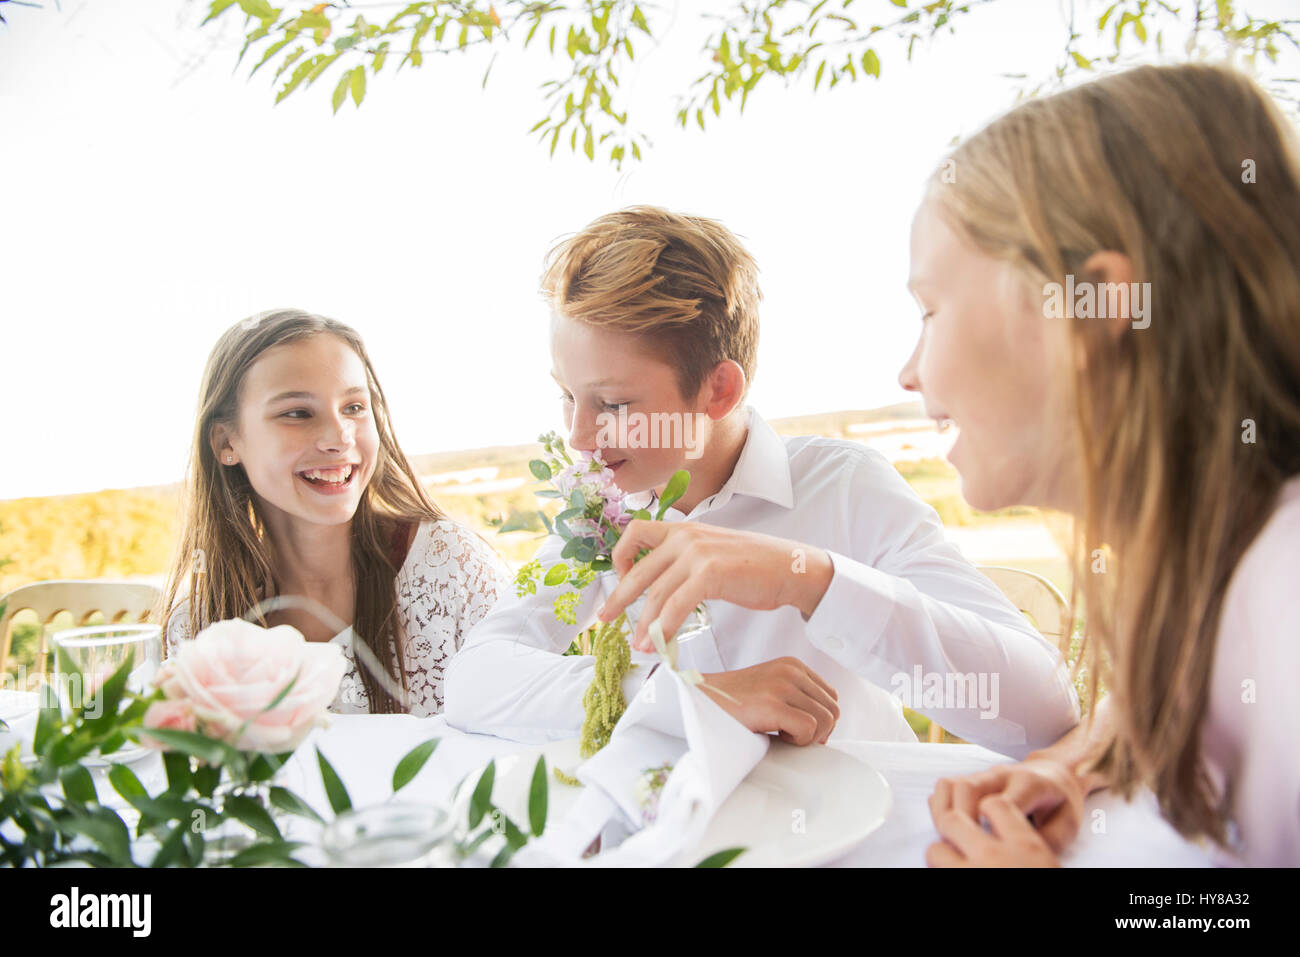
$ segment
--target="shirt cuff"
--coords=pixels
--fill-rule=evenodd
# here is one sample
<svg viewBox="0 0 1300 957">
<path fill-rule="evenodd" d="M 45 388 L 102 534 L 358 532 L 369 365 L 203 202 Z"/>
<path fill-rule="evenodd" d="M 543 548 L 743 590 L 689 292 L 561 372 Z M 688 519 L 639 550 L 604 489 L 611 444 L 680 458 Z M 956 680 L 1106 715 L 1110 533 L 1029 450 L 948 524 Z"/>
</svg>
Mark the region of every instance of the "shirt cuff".
<svg viewBox="0 0 1300 957">
<path fill-rule="evenodd" d="M 863 666 L 882 635 L 895 607 L 896 595 L 893 577 L 882 571 L 832 551 L 827 551 L 833 566 L 832 579 L 825 593 L 806 623 L 806 633 L 814 646 L 851 669 L 858 670 Z"/>
</svg>

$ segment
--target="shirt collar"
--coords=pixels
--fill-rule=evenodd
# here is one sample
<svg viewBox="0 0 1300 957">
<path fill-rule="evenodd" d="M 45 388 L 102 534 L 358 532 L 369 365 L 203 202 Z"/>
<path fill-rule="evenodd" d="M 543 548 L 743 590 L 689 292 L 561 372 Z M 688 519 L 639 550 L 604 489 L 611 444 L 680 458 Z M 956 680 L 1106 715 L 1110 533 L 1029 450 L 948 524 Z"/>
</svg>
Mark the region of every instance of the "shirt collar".
<svg viewBox="0 0 1300 957">
<path fill-rule="evenodd" d="M 784 441 L 753 407 L 747 407 L 748 419 L 747 439 L 732 474 L 713 498 L 713 508 L 724 504 L 734 495 L 745 495 L 763 499 L 784 508 L 792 508 L 794 504 L 789 455 Z"/>
<path fill-rule="evenodd" d="M 705 511 L 725 505 L 733 495 L 745 495 L 763 499 L 785 508 L 793 508 L 794 500 L 788 451 L 783 440 L 753 407 L 746 406 L 747 434 L 745 444 L 730 477 L 716 493 L 696 507 L 697 514 L 703 505 Z M 627 496 L 627 503 L 630 508 L 649 507 L 654 501 L 653 492 L 646 492 Z M 670 509 L 669 515 L 675 514 L 677 509 Z"/>
</svg>

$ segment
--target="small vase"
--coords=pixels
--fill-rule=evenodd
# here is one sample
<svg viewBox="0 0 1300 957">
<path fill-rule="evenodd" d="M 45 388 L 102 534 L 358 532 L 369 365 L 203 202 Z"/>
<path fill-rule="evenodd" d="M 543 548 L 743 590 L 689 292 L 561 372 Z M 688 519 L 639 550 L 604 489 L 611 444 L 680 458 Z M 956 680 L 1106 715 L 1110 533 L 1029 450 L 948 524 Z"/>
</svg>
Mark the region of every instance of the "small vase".
<svg viewBox="0 0 1300 957">
<path fill-rule="evenodd" d="M 680 645 L 703 633 L 711 627 L 711 617 L 706 604 L 702 602 L 689 614 L 677 631 L 675 637 L 677 644 Z M 625 610 L 629 631 L 629 636 L 635 633 L 639 617 L 644 608 L 646 597 L 644 593 Z"/>
<path fill-rule="evenodd" d="M 204 828 L 203 867 L 229 866 L 232 859 L 258 841 L 265 841 L 268 837 L 245 822 L 226 815 L 215 826 Z M 270 803 L 269 796 L 271 788 L 279 783 L 279 773 L 270 780 L 250 783 L 222 782 L 213 794 L 212 803 L 224 809 L 226 798 L 240 796 L 254 800 L 266 810 L 284 839 L 289 839 L 286 829 L 291 817 Z"/>
</svg>

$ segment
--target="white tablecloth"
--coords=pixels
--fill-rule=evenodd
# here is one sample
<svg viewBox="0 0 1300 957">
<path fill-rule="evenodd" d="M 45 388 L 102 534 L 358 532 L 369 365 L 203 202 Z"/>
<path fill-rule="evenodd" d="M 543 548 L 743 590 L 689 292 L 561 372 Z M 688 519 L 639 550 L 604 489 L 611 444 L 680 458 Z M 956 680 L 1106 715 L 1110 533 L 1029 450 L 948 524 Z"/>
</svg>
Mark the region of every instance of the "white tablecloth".
<svg viewBox="0 0 1300 957">
<path fill-rule="evenodd" d="M 436 737 L 442 743 L 417 777 L 400 792 L 400 800 L 447 803 L 455 785 L 494 757 L 526 750 L 528 746 L 489 736 L 465 734 L 448 728 L 441 717 L 421 719 L 405 715 L 335 716 L 330 727 L 314 733 L 284 770 L 282 782 L 328 818 L 329 810 L 314 751 L 318 746 L 343 780 L 355 807 L 382 802 L 392 795 L 391 775 L 401 757 L 421 742 Z M 893 806 L 884 825 L 830 866 L 924 866 L 925 850 L 936 838 L 926 802 L 939 778 L 971 773 L 1011 759 L 972 745 L 926 744 L 857 741 L 831 745 L 877 769 L 893 789 Z M 1069 866 L 1207 866 L 1208 852 L 1179 838 L 1159 816 L 1149 791 L 1128 804 L 1105 791 L 1089 799 L 1080 835 L 1063 860 Z M 149 792 L 156 794 L 166 786 L 160 760 L 153 755 L 132 765 Z M 123 805 L 98 773 L 101 799 L 111 805 Z M 299 855 L 313 864 L 323 859 L 309 848 Z M 292 838 L 308 837 L 296 820 Z"/>
</svg>

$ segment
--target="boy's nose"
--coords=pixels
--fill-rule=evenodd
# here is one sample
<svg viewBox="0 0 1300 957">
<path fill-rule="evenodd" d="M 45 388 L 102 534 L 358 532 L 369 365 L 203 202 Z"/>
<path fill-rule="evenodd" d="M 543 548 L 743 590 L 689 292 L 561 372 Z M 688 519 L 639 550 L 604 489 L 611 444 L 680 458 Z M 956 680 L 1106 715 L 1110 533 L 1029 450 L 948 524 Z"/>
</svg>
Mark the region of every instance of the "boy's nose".
<svg viewBox="0 0 1300 957">
<path fill-rule="evenodd" d="M 572 449 L 581 452 L 593 452 L 598 448 L 597 439 L 599 432 L 595 415 L 575 408 L 570 426 L 569 444 Z"/>
</svg>

